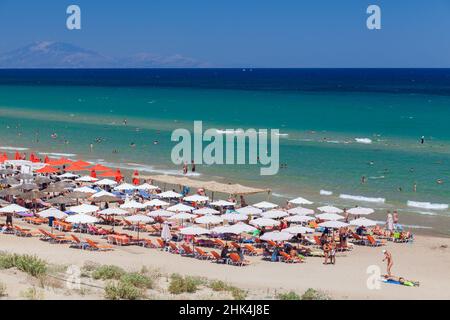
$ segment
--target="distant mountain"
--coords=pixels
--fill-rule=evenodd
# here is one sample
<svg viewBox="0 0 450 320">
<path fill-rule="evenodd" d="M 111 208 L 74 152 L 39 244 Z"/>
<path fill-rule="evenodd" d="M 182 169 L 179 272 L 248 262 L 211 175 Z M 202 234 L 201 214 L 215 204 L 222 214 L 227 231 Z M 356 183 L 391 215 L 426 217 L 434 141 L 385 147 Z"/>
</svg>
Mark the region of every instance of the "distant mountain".
<svg viewBox="0 0 450 320">
<path fill-rule="evenodd" d="M 85 49 L 68 43 L 43 41 L 30 44 L 26 46 L 0 55 L 0 68 L 131 68 L 184 67 L 189 68 L 204 67 L 208 66 L 208 64 L 177 54 L 165 56 L 149 53 L 141 53 L 127 57 L 117 58 L 106 56 L 94 51 Z"/>
</svg>

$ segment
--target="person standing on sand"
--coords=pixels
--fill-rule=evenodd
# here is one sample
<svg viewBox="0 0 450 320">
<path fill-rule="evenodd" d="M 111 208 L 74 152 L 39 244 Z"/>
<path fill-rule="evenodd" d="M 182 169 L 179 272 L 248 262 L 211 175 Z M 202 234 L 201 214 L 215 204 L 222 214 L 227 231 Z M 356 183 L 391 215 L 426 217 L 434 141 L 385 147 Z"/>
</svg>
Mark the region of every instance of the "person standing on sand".
<svg viewBox="0 0 450 320">
<path fill-rule="evenodd" d="M 390 277 L 392 276 L 391 271 L 391 269 L 393 265 L 393 261 L 392 256 L 390 252 L 386 250 L 383 250 L 384 257 L 382 261 L 384 262 L 385 260 L 387 263 L 387 276 Z"/>
<path fill-rule="evenodd" d="M 186 163 L 186 161 L 183 166 L 183 174 L 186 175 L 188 171 L 188 167 Z"/>
<path fill-rule="evenodd" d="M 386 223 L 386 228 L 391 234 L 393 231 L 394 223 L 392 214 L 388 211 Z"/>
<path fill-rule="evenodd" d="M 195 172 L 196 170 L 196 166 L 194 160 L 192 160 L 191 163 L 191 172 Z"/>
<path fill-rule="evenodd" d="M 394 211 L 393 214 L 393 221 L 394 225 L 397 225 L 399 222 L 399 216 L 397 211 Z"/>
</svg>

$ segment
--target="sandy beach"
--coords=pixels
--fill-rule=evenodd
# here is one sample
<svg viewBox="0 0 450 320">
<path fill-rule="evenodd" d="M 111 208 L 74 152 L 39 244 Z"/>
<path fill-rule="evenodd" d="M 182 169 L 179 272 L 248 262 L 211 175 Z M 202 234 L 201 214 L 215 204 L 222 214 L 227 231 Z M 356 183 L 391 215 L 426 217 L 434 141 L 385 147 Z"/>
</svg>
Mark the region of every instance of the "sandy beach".
<svg viewBox="0 0 450 320">
<path fill-rule="evenodd" d="M 370 275 L 366 273 L 368 266 L 373 265 L 379 266 L 384 274 L 386 266 L 381 261 L 383 256 L 380 248 L 356 246 L 352 252 L 338 253 L 336 265 L 322 265 L 323 258 L 308 257 L 306 263 L 296 264 L 277 263 L 262 261 L 260 257 L 249 257 L 251 264 L 245 267 L 239 267 L 212 263 L 165 252 L 158 249 L 152 249 L 135 246 L 114 246 L 114 250 L 109 252 L 94 252 L 86 250 L 71 249 L 67 244 L 52 244 L 41 241 L 37 238 L 21 238 L 11 235 L 0 235 L 1 250 L 11 253 L 28 254 L 36 255 L 50 263 L 67 266 L 73 264 L 80 267 L 89 262 L 119 266 L 129 271 L 138 271 L 143 267 L 157 269 L 164 274 L 177 273 L 185 275 L 198 276 L 225 281 L 235 286 L 248 291 L 247 299 L 273 299 L 280 293 L 293 291 L 301 293 L 310 288 L 325 292 L 333 299 L 450 299 L 450 281 L 447 274 L 450 265 L 450 239 L 444 238 L 417 236 L 413 244 L 400 244 L 388 242 L 386 248 L 391 251 L 394 259 L 393 274 L 420 282 L 420 287 L 410 287 L 381 283 L 379 289 L 369 290 L 367 284 Z M 0 281 L 14 291 L 20 291 L 16 287 L 17 276 L 8 271 L 1 270 Z M 76 295 L 71 298 L 94 299 L 103 298 L 98 295 L 78 297 Z M 106 243 L 99 237 L 89 236 L 101 242 Z M 46 296 L 48 300 L 53 296 Z M 10 296 L 15 296 L 13 291 Z"/>
</svg>

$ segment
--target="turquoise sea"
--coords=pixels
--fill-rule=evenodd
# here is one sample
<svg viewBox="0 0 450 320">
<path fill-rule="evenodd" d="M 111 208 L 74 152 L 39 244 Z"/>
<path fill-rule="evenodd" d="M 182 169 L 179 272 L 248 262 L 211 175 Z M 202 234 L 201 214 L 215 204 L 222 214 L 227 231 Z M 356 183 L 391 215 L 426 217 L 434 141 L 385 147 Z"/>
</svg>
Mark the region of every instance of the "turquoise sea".
<svg viewBox="0 0 450 320">
<path fill-rule="evenodd" d="M 288 70 L 236 70 L 175 70 L 0 70 L 0 150 L 13 152 L 18 148 L 57 156 L 63 154 L 70 157 L 104 161 L 118 167 L 141 170 L 150 173 L 181 174 L 181 168 L 171 163 L 171 150 L 175 143 L 170 141 L 172 130 L 179 128 L 192 129 L 194 120 L 202 120 L 205 128 L 230 129 L 280 129 L 280 162 L 286 165 L 276 176 L 259 176 L 259 166 L 239 165 L 196 166 L 198 178 L 240 183 L 273 189 L 270 201 L 284 203 L 288 198 L 302 196 L 318 203 L 329 203 L 348 207 L 359 205 L 377 208 L 375 219 L 384 220 L 387 210 L 398 209 L 402 222 L 415 228 L 419 232 L 431 232 L 435 234 L 450 234 L 450 126 L 450 70 Z M 320 195 L 321 190 L 332 191 L 333 195 Z M 257 201 L 259 197 L 253 196 L 247 202 Z M 364 175 L 366 183 L 360 183 Z M 50 137 L 56 132 L 57 138 Z"/>
</svg>

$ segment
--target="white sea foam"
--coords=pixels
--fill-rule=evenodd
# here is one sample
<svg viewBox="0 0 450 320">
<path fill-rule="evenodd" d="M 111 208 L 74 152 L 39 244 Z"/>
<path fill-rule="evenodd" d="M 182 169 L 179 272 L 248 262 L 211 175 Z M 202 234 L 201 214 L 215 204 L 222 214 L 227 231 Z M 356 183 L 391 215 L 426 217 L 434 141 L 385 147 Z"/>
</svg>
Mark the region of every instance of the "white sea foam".
<svg viewBox="0 0 450 320">
<path fill-rule="evenodd" d="M 371 202 L 374 203 L 385 203 L 386 199 L 384 198 L 380 198 L 368 197 L 357 195 L 353 195 L 341 194 L 339 197 L 342 199 L 357 201 Z"/>
<path fill-rule="evenodd" d="M 1 151 L 2 150 L 17 151 L 25 151 L 30 149 L 25 147 L 21 147 L 5 146 L 0 146 Z"/>
<path fill-rule="evenodd" d="M 285 199 L 293 198 L 285 194 L 273 193 L 272 192 L 272 196 L 280 198 L 287 198 Z"/>
<path fill-rule="evenodd" d="M 182 170 L 168 169 L 157 169 L 152 166 L 143 164 L 135 163 L 123 163 L 119 164 L 110 162 L 102 161 L 93 161 L 109 167 L 124 169 L 127 170 L 137 170 L 143 172 L 163 174 L 167 175 L 188 176 L 193 177 L 197 176 L 201 176 L 201 173 L 195 172 L 189 172 L 185 175 Z"/>
<path fill-rule="evenodd" d="M 60 157 L 76 157 L 77 155 L 78 154 L 68 153 L 61 153 L 45 152 L 38 152 L 38 154 L 43 155 L 53 156 Z"/>
<path fill-rule="evenodd" d="M 424 202 L 410 201 L 411 200 L 407 201 L 407 205 L 410 207 L 421 208 L 431 210 L 445 210 L 449 208 L 449 205 L 447 204 L 439 204 L 427 202 Z"/>
<path fill-rule="evenodd" d="M 372 140 L 368 138 L 355 138 L 355 141 L 359 143 L 366 144 L 371 144 L 372 142 Z"/>
<path fill-rule="evenodd" d="M 384 179 L 386 177 L 383 175 L 381 176 L 373 176 L 369 177 L 369 179 L 376 180 L 380 179 Z"/>
<path fill-rule="evenodd" d="M 333 194 L 333 192 L 331 191 L 324 190 L 320 190 L 320 195 L 324 195 L 329 196 Z"/>
</svg>

